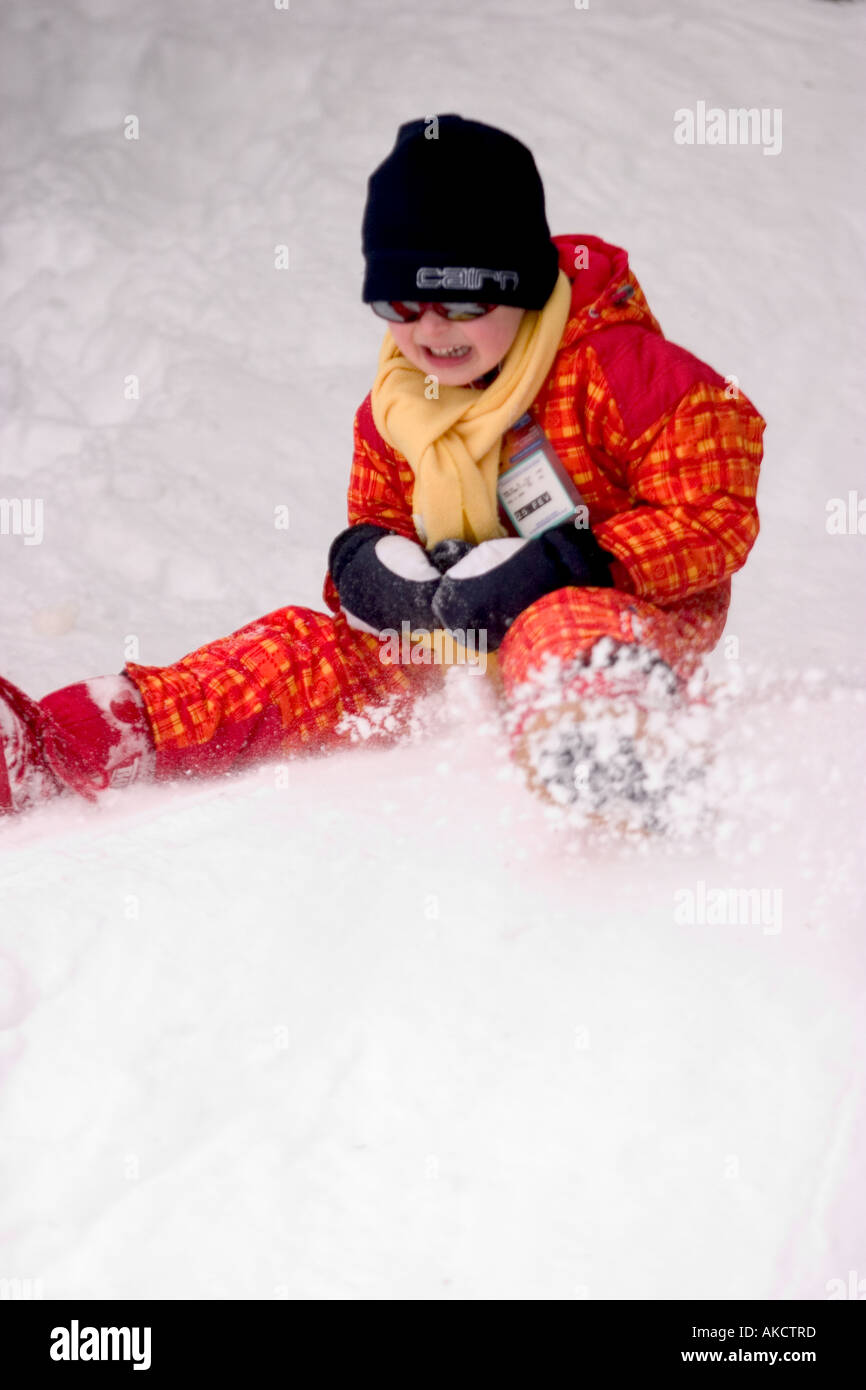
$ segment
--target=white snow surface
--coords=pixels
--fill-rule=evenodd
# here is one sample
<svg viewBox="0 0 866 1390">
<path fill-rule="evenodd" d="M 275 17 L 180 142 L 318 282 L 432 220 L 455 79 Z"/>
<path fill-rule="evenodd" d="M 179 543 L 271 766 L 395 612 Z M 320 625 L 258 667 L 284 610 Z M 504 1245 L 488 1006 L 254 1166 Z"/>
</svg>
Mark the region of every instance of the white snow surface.
<svg viewBox="0 0 866 1390">
<path fill-rule="evenodd" d="M 863 487 L 862 79 L 865 7 L 808 0 L 612 0 L 580 11 L 558 0 L 404 4 L 404 0 L 294 1 L 287 10 L 235 3 L 7 0 L 0 14 L 3 131 L 0 188 L 0 497 L 44 499 L 43 543 L 1 535 L 0 670 L 34 695 L 140 660 L 161 664 L 288 602 L 319 606 L 328 543 L 344 524 L 353 412 L 371 383 L 382 328 L 360 302 L 360 222 L 367 178 L 403 120 L 449 110 L 504 126 L 530 144 L 545 180 L 553 232 L 593 232 L 625 247 L 665 333 L 737 379 L 768 420 L 759 541 L 736 585 L 726 644 L 712 658 L 714 677 L 737 691 L 718 720 L 716 757 L 728 781 L 713 833 L 685 843 L 593 836 L 531 796 L 510 761 L 490 685 L 456 670 L 413 737 L 394 749 L 367 743 L 234 776 L 109 793 L 97 807 L 67 798 L 0 826 L 0 1280 L 36 1281 L 44 1297 L 383 1299 L 823 1298 L 866 1272 L 863 969 L 863 535 L 827 532 L 827 501 Z M 673 112 L 697 103 L 781 109 L 784 148 L 676 146 Z M 762 909 L 721 923 L 701 905 L 744 888 Z M 274 269 L 276 245 L 289 247 L 289 270 Z"/>
</svg>

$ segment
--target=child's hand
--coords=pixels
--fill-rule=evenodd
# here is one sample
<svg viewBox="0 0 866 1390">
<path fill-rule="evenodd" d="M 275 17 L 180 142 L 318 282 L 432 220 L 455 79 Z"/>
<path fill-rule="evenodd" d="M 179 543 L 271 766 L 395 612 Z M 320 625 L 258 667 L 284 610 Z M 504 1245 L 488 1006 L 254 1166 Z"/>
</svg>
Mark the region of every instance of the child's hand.
<svg viewBox="0 0 866 1390">
<path fill-rule="evenodd" d="M 371 524 L 360 524 L 347 529 L 334 540 L 329 550 L 328 567 L 335 584 L 349 626 L 378 635 L 384 631 L 400 631 L 402 622 L 409 622 L 413 630 L 431 630 L 438 625 L 431 605 L 441 579 L 440 570 L 434 566 L 419 543 Z"/>
<path fill-rule="evenodd" d="M 533 539 L 503 538 L 482 542 L 444 575 L 432 602 L 434 614 L 441 625 L 452 630 L 485 630 L 488 650 L 497 648 L 516 617 L 539 598 L 559 588 L 578 585 L 610 587 L 609 558 L 588 530 L 579 530 L 568 521 Z"/>
<path fill-rule="evenodd" d="M 446 539 L 437 543 L 429 552 L 429 558 L 441 574 L 445 574 L 448 570 L 465 557 L 473 548 L 473 543 L 460 539 Z"/>
</svg>

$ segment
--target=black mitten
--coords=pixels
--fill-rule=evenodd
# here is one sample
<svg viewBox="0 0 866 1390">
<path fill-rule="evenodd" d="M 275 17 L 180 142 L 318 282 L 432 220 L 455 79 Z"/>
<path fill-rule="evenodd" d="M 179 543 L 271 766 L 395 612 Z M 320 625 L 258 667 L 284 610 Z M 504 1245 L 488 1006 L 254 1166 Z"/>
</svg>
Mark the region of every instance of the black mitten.
<svg viewBox="0 0 866 1390">
<path fill-rule="evenodd" d="M 531 540 L 505 538 L 482 542 L 445 574 L 433 600 L 433 610 L 438 622 L 452 630 L 485 630 L 488 650 L 497 648 L 516 617 L 539 598 L 560 588 L 575 585 L 611 587 L 609 564 L 613 557 L 603 550 L 588 529 L 576 528 L 570 520 Z"/>
<path fill-rule="evenodd" d="M 461 539 L 446 539 L 437 543 L 429 552 L 429 558 L 442 575 L 461 560 L 474 548 L 472 543 Z"/>
<path fill-rule="evenodd" d="M 438 625 L 431 604 L 441 579 L 440 570 L 433 565 L 419 543 L 372 524 L 361 524 L 347 528 L 337 536 L 329 550 L 328 567 L 335 584 L 349 627 L 377 634 L 385 630 L 399 631 L 403 622 L 408 621 L 413 629 L 429 630 Z"/>
</svg>

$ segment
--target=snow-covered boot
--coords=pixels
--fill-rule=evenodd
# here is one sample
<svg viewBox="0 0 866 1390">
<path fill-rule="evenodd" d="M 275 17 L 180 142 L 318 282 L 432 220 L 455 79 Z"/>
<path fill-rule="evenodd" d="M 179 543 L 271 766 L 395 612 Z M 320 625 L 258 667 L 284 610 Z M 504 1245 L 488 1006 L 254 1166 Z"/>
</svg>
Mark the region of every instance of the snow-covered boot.
<svg viewBox="0 0 866 1390">
<path fill-rule="evenodd" d="M 555 804 L 618 830 L 657 831 L 669 829 L 678 813 L 687 820 L 686 806 L 696 806 L 695 784 L 703 778 L 707 758 L 705 704 L 658 654 L 637 644 L 617 643 L 606 637 L 567 669 L 554 662 L 539 672 L 514 700 L 510 726 L 516 758 L 525 767 L 530 787 Z"/>
<path fill-rule="evenodd" d="M 133 682 L 123 674 L 99 677 L 55 691 L 37 703 L 5 678 L 0 677 L 0 815 L 26 810 L 64 792 L 72 792 L 94 801 L 105 788 L 122 786 L 154 776 L 156 755 L 144 704 Z"/>
</svg>

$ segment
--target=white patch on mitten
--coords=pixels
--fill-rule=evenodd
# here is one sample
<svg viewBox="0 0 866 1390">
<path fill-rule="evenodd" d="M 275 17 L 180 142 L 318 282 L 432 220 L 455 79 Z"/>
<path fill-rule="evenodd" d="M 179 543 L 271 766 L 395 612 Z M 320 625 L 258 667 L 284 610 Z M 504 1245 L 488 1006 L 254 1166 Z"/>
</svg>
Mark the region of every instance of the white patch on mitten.
<svg viewBox="0 0 866 1390">
<path fill-rule="evenodd" d="M 383 566 L 398 577 L 402 579 L 418 582 L 438 581 L 440 573 L 429 560 L 424 550 L 418 543 L 401 536 L 388 535 L 377 541 L 375 547 L 375 555 Z"/>
<path fill-rule="evenodd" d="M 489 572 L 510 560 L 519 551 L 529 543 L 526 539 L 511 537 L 504 537 L 483 542 L 474 547 L 465 557 L 447 571 L 448 580 L 464 580 L 474 578 Z"/>
</svg>

